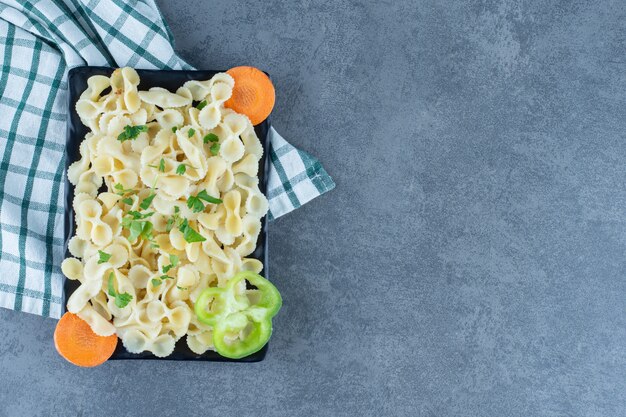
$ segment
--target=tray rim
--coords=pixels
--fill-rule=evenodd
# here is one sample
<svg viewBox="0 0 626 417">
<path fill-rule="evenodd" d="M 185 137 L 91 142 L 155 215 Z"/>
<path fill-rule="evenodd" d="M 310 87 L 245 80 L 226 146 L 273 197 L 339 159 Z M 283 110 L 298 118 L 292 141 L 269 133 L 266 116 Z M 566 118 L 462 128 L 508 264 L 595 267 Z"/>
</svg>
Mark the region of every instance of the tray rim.
<svg viewBox="0 0 626 417">
<path fill-rule="evenodd" d="M 67 175 L 67 168 L 78 159 L 72 158 L 72 153 L 76 154 L 84 136 L 78 135 L 73 131 L 77 128 L 84 130 L 88 129 L 79 120 L 75 110 L 75 105 L 79 95 L 73 94 L 73 87 L 78 82 L 77 78 L 84 79 L 86 89 L 86 80 L 91 76 L 114 71 L 116 67 L 102 66 L 78 66 L 71 68 L 68 72 L 68 94 L 67 98 L 68 114 L 66 129 L 65 165 L 64 226 L 64 243 L 65 257 L 69 256 L 68 243 L 75 227 L 72 204 L 74 188 L 69 182 Z M 213 351 L 208 351 L 201 355 L 197 355 L 189 350 L 183 337 L 176 342 L 175 351 L 168 357 L 160 358 L 148 352 L 143 352 L 139 354 L 132 354 L 126 351 L 122 343 L 118 343 L 117 349 L 109 360 L 156 360 L 179 361 L 218 362 L 249 363 L 263 361 L 268 350 L 269 342 L 259 351 L 241 359 L 232 359 L 224 357 Z M 269 117 L 258 125 L 254 126 L 264 151 L 259 172 L 263 174 L 258 186 L 265 195 L 267 191 L 267 180 L 270 168 L 269 147 L 269 131 L 272 125 Z M 180 70 L 136 69 L 142 80 L 142 74 L 157 76 L 173 74 L 180 76 L 186 75 L 188 79 L 204 79 L 225 70 Z M 265 277 L 269 277 L 268 266 L 268 216 L 266 215 L 261 219 L 262 225 L 262 231 L 255 252 L 261 250 L 262 254 L 258 259 L 263 261 L 263 272 Z M 72 284 L 72 281 L 64 277 L 62 297 L 62 313 L 67 312 L 66 303 L 67 299 L 71 293 L 68 293 L 68 283 Z M 176 351 L 182 343 L 188 352 L 184 352 L 184 356 L 176 355 Z M 76 127 L 73 119 L 77 119 L 79 123 Z M 77 146 L 73 149 L 74 141 Z M 260 130 L 263 137 L 259 136 Z"/>
</svg>

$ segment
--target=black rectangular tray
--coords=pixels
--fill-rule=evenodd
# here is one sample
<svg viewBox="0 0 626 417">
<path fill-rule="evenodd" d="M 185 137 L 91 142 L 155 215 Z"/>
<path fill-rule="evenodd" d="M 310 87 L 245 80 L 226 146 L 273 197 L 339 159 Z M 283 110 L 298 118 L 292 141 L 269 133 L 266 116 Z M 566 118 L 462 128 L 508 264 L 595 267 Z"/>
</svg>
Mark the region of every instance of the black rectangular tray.
<svg viewBox="0 0 626 417">
<path fill-rule="evenodd" d="M 75 105 L 78 99 L 87 87 L 87 79 L 94 75 L 101 75 L 110 76 L 114 68 L 106 67 L 94 67 L 84 66 L 71 69 L 68 74 L 69 98 L 69 113 L 66 148 L 66 170 L 74 162 L 80 159 L 79 146 L 89 129 L 83 125 L 75 109 Z M 208 351 L 201 355 L 196 355 L 188 347 L 184 336 L 177 342 L 173 353 L 165 358 L 158 358 L 148 351 L 138 354 L 128 353 L 120 342 L 116 350 L 110 359 L 150 359 L 173 360 L 188 360 L 234 362 L 256 362 L 264 360 L 268 347 L 267 343 L 260 351 L 244 358 L 236 360 L 225 358 L 212 351 Z M 152 87 L 163 87 L 173 92 L 188 80 L 207 80 L 220 71 L 207 70 L 193 71 L 161 70 L 137 70 L 140 77 L 139 90 L 146 90 Z M 268 133 L 270 125 L 269 119 L 254 127 L 264 149 L 264 154 L 260 161 L 259 178 L 259 189 L 266 195 L 267 179 L 269 168 L 269 160 L 267 156 L 269 149 L 269 138 Z M 72 256 L 67 249 L 70 238 L 74 235 L 75 221 L 72 205 L 74 194 L 74 188 L 65 176 L 65 241 L 66 257 Z M 268 254 L 267 223 L 266 215 L 261 219 L 262 229 L 255 250 L 250 256 L 263 262 L 264 268 L 261 274 L 268 278 L 267 262 Z M 67 298 L 81 285 L 76 281 L 65 279 L 62 306 L 65 313 Z"/>
</svg>

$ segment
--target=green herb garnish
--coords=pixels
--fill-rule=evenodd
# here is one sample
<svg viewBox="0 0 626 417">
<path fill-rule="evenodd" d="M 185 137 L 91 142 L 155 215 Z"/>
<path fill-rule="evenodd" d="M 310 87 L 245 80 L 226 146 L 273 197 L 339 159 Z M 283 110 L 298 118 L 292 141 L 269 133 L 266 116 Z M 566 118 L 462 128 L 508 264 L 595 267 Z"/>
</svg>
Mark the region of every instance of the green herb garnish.
<svg viewBox="0 0 626 417">
<path fill-rule="evenodd" d="M 128 239 L 129 241 L 133 242 L 137 240 L 139 236 L 143 235 L 144 222 L 132 221 L 131 222 L 129 226 L 130 233 Z"/>
<path fill-rule="evenodd" d="M 117 191 L 116 194 L 124 196 L 123 195 L 130 193 L 135 193 L 138 191 L 131 189 L 124 189 L 123 185 L 120 183 L 118 183 L 114 185 L 114 189 L 118 190 Z"/>
<path fill-rule="evenodd" d="M 216 204 L 221 204 L 223 201 L 221 199 L 210 196 L 206 191 L 207 190 L 202 190 L 201 192 L 197 194 L 197 197 L 209 203 Z"/>
<path fill-rule="evenodd" d="M 127 212 L 129 213 L 128 214 L 132 216 L 133 220 L 140 220 L 145 219 L 153 215 L 155 213 L 153 212 L 149 212 L 141 213 L 137 211 L 131 210 Z"/>
<path fill-rule="evenodd" d="M 178 256 L 172 254 L 171 253 L 169 257 L 170 259 L 170 264 L 168 265 L 164 265 L 162 268 L 162 272 L 166 274 L 167 272 L 168 274 L 169 270 L 177 266 L 179 260 Z"/>
<path fill-rule="evenodd" d="M 150 241 L 153 240 L 152 229 L 153 231 L 153 225 L 150 221 L 146 221 L 142 223 L 144 223 L 143 230 L 141 236 Z"/>
<path fill-rule="evenodd" d="M 132 242 L 136 241 L 140 237 L 144 238 L 151 241 L 153 239 L 152 235 L 153 225 L 150 221 L 145 220 L 145 217 L 149 217 L 151 215 L 155 213 L 152 212 L 143 214 L 133 211 L 128 212 L 134 217 L 124 217 L 122 220 L 122 227 L 129 229 L 129 233 L 128 240 Z"/>
<path fill-rule="evenodd" d="M 211 196 L 205 191 L 207 190 L 203 190 L 195 196 L 190 196 L 187 201 L 187 206 L 195 213 L 203 211 L 205 207 L 201 200 L 214 204 L 218 204 L 222 203 L 222 200 Z"/>
<path fill-rule="evenodd" d="M 129 302 L 133 299 L 132 295 L 128 293 L 118 293 L 115 289 L 113 282 L 114 274 L 112 271 L 109 276 L 108 283 L 108 295 L 115 298 L 115 305 L 119 308 L 123 308 L 127 306 Z"/>
<path fill-rule="evenodd" d="M 190 138 L 195 134 L 195 130 L 193 128 L 189 128 L 188 133 L 188 137 Z"/>
<path fill-rule="evenodd" d="M 179 227 L 179 229 L 183 234 L 185 239 L 188 243 L 201 242 L 207 240 L 196 231 L 188 224 L 188 220 L 185 218 Z"/>
<path fill-rule="evenodd" d="M 208 133 L 210 134 L 205 135 L 203 139 L 203 142 L 206 144 L 210 142 L 217 142 L 219 141 L 219 137 L 213 133 Z"/>
<path fill-rule="evenodd" d="M 207 105 L 207 101 L 205 100 L 204 100 L 200 102 L 196 107 L 198 110 L 202 110 Z"/>
<path fill-rule="evenodd" d="M 112 255 L 107 253 L 100 250 L 98 250 L 99 257 L 98 264 L 101 264 L 109 261 Z"/>
<path fill-rule="evenodd" d="M 196 168 L 190 165 L 185 163 L 181 163 L 177 168 L 175 172 L 179 175 L 183 175 L 186 171 L 188 167 L 189 168 L 196 169 Z"/>
<path fill-rule="evenodd" d="M 190 196 L 187 201 L 187 206 L 195 213 L 197 213 L 203 211 L 205 207 L 198 197 Z"/>
<path fill-rule="evenodd" d="M 152 202 L 156 195 L 155 193 L 151 193 L 150 195 L 143 200 L 139 207 L 144 210 L 147 210 L 150 206 Z"/>
<path fill-rule="evenodd" d="M 162 280 L 158 279 L 154 278 L 156 279 L 152 279 L 151 282 L 154 287 L 157 287 L 161 285 L 162 284 Z"/>
<path fill-rule="evenodd" d="M 176 126 L 175 126 L 171 128 L 172 132 L 175 133 L 177 131 L 178 127 Z"/>
<path fill-rule="evenodd" d="M 157 169 L 161 172 L 164 172 L 165 170 L 165 162 L 163 158 L 161 158 L 158 167 L 157 165 L 149 164 L 147 165 L 150 167 Z"/>
<path fill-rule="evenodd" d="M 166 227 L 166 232 L 170 232 L 174 225 L 178 225 L 179 219 L 180 221 L 179 214 L 180 210 L 178 206 L 174 206 L 174 215 L 167 220 Z"/>
<path fill-rule="evenodd" d="M 133 199 L 128 197 L 126 198 L 121 199 L 121 203 L 122 202 L 128 205 L 132 205 L 134 201 L 133 200 Z"/>
<path fill-rule="evenodd" d="M 220 144 L 218 143 L 213 143 L 210 148 L 210 150 L 213 155 L 217 155 L 219 152 L 220 148 Z"/>
<path fill-rule="evenodd" d="M 192 228 L 191 226 L 187 226 L 187 227 L 184 232 L 184 238 L 188 243 L 201 242 L 205 241 L 206 239 Z"/>
<path fill-rule="evenodd" d="M 119 134 L 117 138 L 120 142 L 124 142 L 124 141 L 136 139 L 141 132 L 147 132 L 148 130 L 147 125 L 134 126 L 126 125 L 123 132 Z"/>
</svg>

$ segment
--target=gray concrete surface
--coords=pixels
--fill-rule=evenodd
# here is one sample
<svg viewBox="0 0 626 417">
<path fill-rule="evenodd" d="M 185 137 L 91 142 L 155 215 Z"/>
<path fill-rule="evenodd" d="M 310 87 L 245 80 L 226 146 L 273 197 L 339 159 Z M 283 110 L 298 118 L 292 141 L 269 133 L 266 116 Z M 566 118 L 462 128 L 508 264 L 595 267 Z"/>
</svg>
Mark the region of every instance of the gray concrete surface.
<svg viewBox="0 0 626 417">
<path fill-rule="evenodd" d="M 337 181 L 338 189 L 272 224 L 270 270 L 285 300 L 266 361 L 253 365 L 165 362 L 111 362 L 93 370 L 79 370 L 60 360 L 52 346 L 53 321 L 0 310 L 0 416 L 101 415 L 140 416 L 232 415 L 241 416 L 625 416 L 626 407 L 626 2 L 620 1 L 327 1 L 163 1 L 159 2 L 175 36 L 179 52 L 198 68 L 222 68 L 249 63 L 271 72 L 278 90 L 274 125 L 295 144 L 317 155 Z"/>
</svg>

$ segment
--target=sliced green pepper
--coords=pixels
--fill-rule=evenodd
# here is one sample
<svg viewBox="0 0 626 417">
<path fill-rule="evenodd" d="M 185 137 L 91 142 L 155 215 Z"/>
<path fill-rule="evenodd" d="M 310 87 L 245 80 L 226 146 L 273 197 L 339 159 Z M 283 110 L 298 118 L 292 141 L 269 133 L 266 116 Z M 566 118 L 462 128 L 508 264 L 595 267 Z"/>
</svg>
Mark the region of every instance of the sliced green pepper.
<svg viewBox="0 0 626 417">
<path fill-rule="evenodd" d="M 254 353 L 261 349 L 269 340 L 272 330 L 272 319 L 282 306 L 282 299 L 276 287 L 263 277 L 251 271 L 242 271 L 237 274 L 222 288 L 213 287 L 205 289 L 200 295 L 194 306 L 195 312 L 198 318 L 202 323 L 213 326 L 213 340 L 216 351 L 222 356 L 233 359 L 239 359 Z M 236 295 L 235 288 L 241 280 L 246 280 L 257 288 L 259 297 L 254 303 L 245 295 Z M 240 337 L 242 331 L 250 330 L 244 337 Z"/>
</svg>

